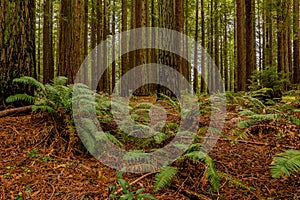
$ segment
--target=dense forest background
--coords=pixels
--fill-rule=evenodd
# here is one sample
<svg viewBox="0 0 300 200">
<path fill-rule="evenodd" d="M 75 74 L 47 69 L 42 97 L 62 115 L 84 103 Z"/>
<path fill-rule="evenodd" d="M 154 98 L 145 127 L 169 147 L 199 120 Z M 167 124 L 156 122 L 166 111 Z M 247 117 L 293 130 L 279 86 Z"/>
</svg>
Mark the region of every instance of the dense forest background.
<svg viewBox="0 0 300 200">
<path fill-rule="evenodd" d="M 299 31 L 299 0 L 217 0 L 213 1 L 201 0 L 178 0 L 170 1 L 142 0 L 138 1 L 118 0 L 20 0 L 12 1 L 2 0 L 0 6 L 0 36 L 1 56 L 0 62 L 1 68 L 0 89 L 1 103 L 8 96 L 19 90 L 12 82 L 13 78 L 27 75 L 33 77 L 44 83 L 48 83 L 56 76 L 67 76 L 71 84 L 81 64 L 88 54 L 100 43 L 116 34 L 132 29 L 142 27 L 160 27 L 172 29 L 183 33 L 195 39 L 206 49 L 213 59 L 223 78 L 227 91 L 247 91 L 250 84 L 250 80 L 255 70 L 264 70 L 270 67 L 274 67 L 278 73 L 288 73 L 289 89 L 294 84 L 300 84 Z M 205 78 L 198 79 L 197 72 L 192 70 L 191 63 L 172 55 L 174 59 L 167 59 L 168 53 L 162 54 L 154 50 L 147 49 L 128 53 L 124 55 L 111 65 L 99 82 L 98 90 L 111 94 L 117 80 L 128 71 L 136 66 L 146 63 L 161 63 L 169 65 L 180 72 L 188 80 L 193 83 L 194 91 L 201 92 L 207 91 Z M 150 86 L 137 92 L 137 94 L 146 95 L 156 90 L 155 86 Z M 84 75 L 86 79 L 91 79 L 96 69 L 92 69 Z M 206 77 L 211 72 L 202 67 L 201 74 Z M 193 54 L 190 49 L 184 48 L 184 53 L 189 56 Z M 113 52 L 107 52 L 105 59 L 114 56 Z M 117 51 L 129 47 L 113 46 Z M 195 60 L 193 65 L 200 65 L 202 61 Z M 148 38 L 152 43 L 156 38 Z M 129 45 L 135 45 L 131 41 Z M 284 89 L 288 89 L 287 84 Z"/>
</svg>

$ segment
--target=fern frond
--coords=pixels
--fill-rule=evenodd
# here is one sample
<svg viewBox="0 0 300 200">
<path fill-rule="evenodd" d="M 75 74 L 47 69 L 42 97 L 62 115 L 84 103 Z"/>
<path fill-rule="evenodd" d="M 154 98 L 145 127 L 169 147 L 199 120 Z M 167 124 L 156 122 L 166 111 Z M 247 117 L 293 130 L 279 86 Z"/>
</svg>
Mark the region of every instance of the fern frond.
<svg viewBox="0 0 300 200">
<path fill-rule="evenodd" d="M 157 132 L 154 137 L 155 143 L 158 144 L 162 143 L 164 141 L 169 138 L 169 136 L 163 133 L 159 132 Z"/>
<path fill-rule="evenodd" d="M 271 165 L 271 174 L 273 178 L 277 178 L 285 176 L 289 177 L 290 175 L 300 171 L 300 151 L 298 150 L 288 150 L 275 156 Z"/>
<path fill-rule="evenodd" d="M 283 115 L 284 118 L 291 122 L 300 127 L 300 120 L 297 118 L 287 115 Z"/>
<path fill-rule="evenodd" d="M 45 91 L 45 89 L 44 85 L 35 79 L 31 77 L 27 76 L 22 76 L 24 77 L 16 78 L 12 81 L 15 83 L 20 83 L 26 85 L 33 86 L 42 90 L 43 91 Z"/>
<path fill-rule="evenodd" d="M 121 147 L 125 146 L 116 138 L 111 134 L 107 132 L 105 132 L 105 134 L 108 139 L 109 140 L 115 144 L 120 147 Z"/>
<path fill-rule="evenodd" d="M 256 121 L 257 120 L 252 120 L 254 119 L 250 120 L 246 120 L 239 122 L 236 126 L 241 129 L 244 129 L 249 127 L 253 125 Z"/>
<path fill-rule="evenodd" d="M 18 101 L 23 101 L 27 102 L 31 104 L 34 104 L 35 102 L 35 98 L 29 95 L 25 94 L 15 94 L 17 95 L 12 95 L 7 98 L 6 101 L 8 103 L 12 103 Z"/>
<path fill-rule="evenodd" d="M 254 112 L 248 109 L 244 109 L 243 111 L 239 112 L 239 114 L 237 115 L 242 116 L 250 116 L 256 114 Z"/>
<path fill-rule="evenodd" d="M 192 160 L 192 161 L 197 163 L 197 162 L 201 161 L 205 161 L 206 154 L 204 152 L 197 150 L 195 151 L 191 151 L 188 153 L 184 155 L 184 156 L 190 160 Z M 189 147 L 192 148 L 194 147 Z"/>
<path fill-rule="evenodd" d="M 210 156 L 207 155 L 205 158 L 205 164 L 207 165 L 206 174 L 207 179 L 208 179 L 212 186 L 215 191 L 219 191 L 220 187 L 220 176 L 218 172 L 215 167 L 214 163 Z"/>
<path fill-rule="evenodd" d="M 179 103 L 174 101 L 173 99 L 166 95 L 162 93 L 159 93 L 159 95 L 169 101 L 170 105 L 178 112 L 180 111 L 180 107 Z"/>
<path fill-rule="evenodd" d="M 281 116 L 278 114 L 256 114 L 258 115 L 253 115 L 249 116 L 250 118 L 256 121 L 269 121 L 276 120 Z"/>
<path fill-rule="evenodd" d="M 177 173 L 178 171 L 179 170 L 175 167 L 166 166 L 166 167 L 161 168 L 160 172 L 157 174 L 156 174 L 154 182 L 154 190 L 157 191 L 161 190 L 162 189 L 171 183 L 172 180 Z"/>
<path fill-rule="evenodd" d="M 47 112 L 51 114 L 56 114 L 54 115 L 58 114 L 56 110 L 49 106 L 45 105 L 34 105 L 32 108 L 32 112 L 37 112 L 35 111 L 41 110 Z"/>
<path fill-rule="evenodd" d="M 54 78 L 53 81 L 54 85 L 66 85 L 68 78 L 63 76 L 58 76 Z"/>
</svg>

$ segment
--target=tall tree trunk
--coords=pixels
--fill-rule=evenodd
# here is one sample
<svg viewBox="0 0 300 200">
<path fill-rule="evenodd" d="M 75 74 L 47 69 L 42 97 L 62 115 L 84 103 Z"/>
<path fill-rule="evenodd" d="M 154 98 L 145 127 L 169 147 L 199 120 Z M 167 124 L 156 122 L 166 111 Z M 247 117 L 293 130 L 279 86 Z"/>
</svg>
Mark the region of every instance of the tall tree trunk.
<svg viewBox="0 0 300 200">
<path fill-rule="evenodd" d="M 121 27 L 123 37 L 121 39 L 121 48 L 122 52 L 121 63 L 121 77 L 125 75 L 129 69 L 128 53 L 124 54 L 126 51 L 127 53 L 128 45 L 127 34 L 124 32 L 127 31 L 127 22 L 128 24 L 127 15 L 127 0 L 122 0 L 122 20 L 121 18 L 122 24 L 122 29 Z M 122 81 L 121 84 L 121 90 L 120 92 L 122 96 L 128 96 L 128 90 L 125 89 L 129 86 L 128 85 L 126 82 L 127 81 Z"/>
<path fill-rule="evenodd" d="M 74 40 L 73 35 L 73 22 L 74 24 L 73 17 L 73 0 L 61 0 L 60 11 L 60 17 L 59 38 L 59 43 L 57 48 L 58 62 L 58 75 L 61 76 L 65 76 L 68 78 L 68 82 L 71 83 L 73 82 L 73 62 L 72 60 L 74 44 L 73 43 Z"/>
<path fill-rule="evenodd" d="M 244 0 L 237 0 L 236 3 L 237 23 L 237 60 L 238 80 L 238 88 L 237 86 L 238 91 L 245 91 L 247 90 L 246 79 L 246 66 L 245 43 L 245 39 L 244 34 L 245 36 L 244 29 L 244 11 L 245 7 Z"/>
<path fill-rule="evenodd" d="M 205 38 L 206 40 L 205 33 L 205 19 L 204 4 L 204 0 L 201 0 L 201 44 L 202 48 L 201 57 L 201 91 L 202 93 L 206 92 L 206 87 L 205 89 L 206 82 L 206 78 L 205 80 L 206 75 L 205 66 L 205 55 L 204 57 L 205 49 L 204 51 L 205 45 Z"/>
<path fill-rule="evenodd" d="M 0 102 L 3 102 L 6 97 L 16 92 L 16 88 L 13 86 L 12 81 L 14 78 L 26 75 L 36 78 L 36 74 L 35 29 L 35 0 L 17 0 L 13 1 L 1 0 L 0 5 L 0 75 Z"/>
<path fill-rule="evenodd" d="M 254 69 L 255 71 L 256 65 L 256 50 L 255 45 L 256 47 L 255 27 L 255 0 L 248 0 L 244 1 L 246 2 L 246 75 L 247 85 L 251 84 L 250 83 L 251 77 L 253 74 Z"/>
<path fill-rule="evenodd" d="M 163 0 L 159 2 L 159 9 L 160 17 L 159 19 L 160 27 L 168 29 L 175 29 L 175 23 L 174 25 L 175 19 L 175 4 L 174 6 L 175 1 L 165 0 Z M 159 93 L 162 93 L 169 96 L 174 96 L 174 92 L 179 93 L 178 89 L 179 89 L 178 81 L 178 77 L 171 77 L 168 71 L 163 70 L 159 72 L 159 80 L 161 83 L 166 81 L 170 83 L 172 83 L 172 88 L 167 88 L 160 85 L 159 88 Z M 158 60 L 159 64 L 163 64 L 168 66 L 174 69 L 179 71 L 177 63 L 175 61 L 175 55 L 170 52 L 164 51 L 160 51 Z M 164 45 L 168 48 L 174 48 L 173 44 L 174 45 L 178 45 L 179 44 L 175 44 L 174 39 L 172 34 L 168 34 L 170 35 L 162 35 L 162 39 L 164 40 Z"/>
<path fill-rule="evenodd" d="M 197 46 L 195 46 L 194 51 L 194 69 L 193 74 L 194 72 L 193 81 L 193 90 L 197 95 L 199 91 L 198 80 L 198 50 Z M 196 0 L 196 9 L 195 26 L 195 38 L 194 38 L 196 42 L 198 42 L 198 38 L 199 20 L 199 0 Z"/>
<path fill-rule="evenodd" d="M 214 10 L 214 18 L 215 16 L 214 23 L 214 48 L 215 64 L 217 68 L 215 69 L 213 69 L 213 82 L 214 88 L 216 91 L 220 90 L 218 83 L 218 80 L 216 79 L 218 71 L 222 74 L 221 72 L 222 70 L 220 60 L 220 55 L 219 51 L 220 49 L 219 32 L 219 18 L 218 5 L 218 1 L 215 0 L 214 2 L 215 2 L 213 10 Z"/>
<path fill-rule="evenodd" d="M 278 41 L 277 50 L 277 58 L 278 72 L 280 72 L 284 71 L 285 66 L 285 62 L 284 57 L 285 59 L 284 39 L 284 28 L 285 30 L 284 21 L 284 7 L 282 6 L 286 6 L 280 1 L 282 0 L 277 0 L 277 43 Z"/>
<path fill-rule="evenodd" d="M 137 28 L 141 28 L 146 26 L 146 8 L 147 10 L 146 5 L 148 0 L 139 0 L 135 1 L 135 27 Z M 140 49 L 135 52 L 135 67 L 140 66 L 147 63 L 147 50 L 145 49 Z M 147 80 L 148 73 L 147 73 L 145 68 L 143 67 L 141 71 L 135 71 L 135 79 L 137 83 L 142 83 L 142 82 Z M 144 86 L 139 85 L 140 87 L 136 90 L 134 94 L 140 96 L 149 95 L 149 90 L 148 85 L 142 85 Z M 142 31 L 140 34 L 142 35 L 140 35 L 135 37 L 135 41 L 137 44 L 141 44 L 145 45 L 146 39 L 146 33 Z"/>
<path fill-rule="evenodd" d="M 115 56 L 116 46 L 115 44 L 116 40 L 115 42 L 116 26 L 116 15 L 115 11 L 116 5 L 116 0 L 113 0 L 113 9 L 112 9 L 113 11 L 112 16 L 113 14 L 112 19 L 112 60 L 114 60 L 112 64 L 112 83 L 111 87 L 112 91 L 115 89 L 116 77 L 116 67 Z"/>
<path fill-rule="evenodd" d="M 84 28 L 83 35 L 83 59 L 85 59 L 88 55 L 88 31 L 89 25 L 88 21 L 89 11 L 89 2 L 88 0 L 84 0 L 84 10 L 83 27 Z M 88 70 L 86 71 L 84 71 L 84 83 L 87 83 L 89 78 Z"/>
<path fill-rule="evenodd" d="M 44 3 L 44 19 L 43 38 L 43 83 L 49 83 L 54 77 L 54 67 L 53 48 L 53 39 L 52 35 L 53 27 L 52 18 L 53 14 L 52 1 L 50 0 L 45 0 Z"/>
<path fill-rule="evenodd" d="M 90 35 L 91 39 L 91 50 L 95 50 L 94 49 L 97 45 L 97 30 L 96 17 L 94 17 L 98 14 L 96 14 L 97 6 L 96 0 L 91 0 L 91 31 Z M 92 65 L 91 73 L 90 75 L 92 79 L 92 82 L 95 86 L 97 82 L 98 84 L 97 76 L 98 72 L 97 63 L 97 58 L 93 52 L 91 59 L 91 67 Z M 95 89 L 94 87 L 93 89 Z"/>
<path fill-rule="evenodd" d="M 298 0 L 294 0 L 294 18 L 293 22 L 294 26 L 293 25 L 294 39 L 294 69 L 293 73 L 294 83 L 296 84 L 300 84 L 300 50 L 299 41 L 300 37 L 299 24 L 299 2 Z"/>
</svg>

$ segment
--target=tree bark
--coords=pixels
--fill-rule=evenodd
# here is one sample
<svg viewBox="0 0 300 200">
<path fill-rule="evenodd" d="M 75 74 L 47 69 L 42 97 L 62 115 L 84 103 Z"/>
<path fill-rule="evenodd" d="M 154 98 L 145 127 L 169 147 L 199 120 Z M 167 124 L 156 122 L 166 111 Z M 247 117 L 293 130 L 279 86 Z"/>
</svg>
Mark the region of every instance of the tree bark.
<svg viewBox="0 0 300 200">
<path fill-rule="evenodd" d="M 294 0 L 294 16 L 293 20 L 294 28 L 293 30 L 294 34 L 294 43 L 293 41 L 294 47 L 293 46 L 294 52 L 294 67 L 293 76 L 294 80 L 293 80 L 295 84 L 300 84 L 300 48 L 299 41 L 300 37 L 299 24 L 299 0 Z"/>
<path fill-rule="evenodd" d="M 237 0 L 236 3 L 237 23 L 237 60 L 238 80 L 238 88 L 237 86 L 238 91 L 245 91 L 247 90 L 246 79 L 246 62 L 245 47 L 244 26 L 244 11 L 245 7 L 244 0 Z"/>
</svg>

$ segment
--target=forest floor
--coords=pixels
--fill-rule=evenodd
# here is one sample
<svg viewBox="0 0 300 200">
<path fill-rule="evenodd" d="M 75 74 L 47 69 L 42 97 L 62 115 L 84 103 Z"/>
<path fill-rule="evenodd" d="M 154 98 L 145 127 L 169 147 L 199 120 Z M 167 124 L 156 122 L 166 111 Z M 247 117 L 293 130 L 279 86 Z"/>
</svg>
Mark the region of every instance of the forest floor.
<svg viewBox="0 0 300 200">
<path fill-rule="evenodd" d="M 108 199 L 108 189 L 110 185 L 116 184 L 116 171 L 104 165 L 87 153 L 79 149 L 68 148 L 67 133 L 66 128 L 49 116 L 38 113 L 25 115 L 9 116 L 0 118 L 0 177 L 1 181 L 0 188 L 0 199 L 10 199 L 14 200 L 29 199 Z M 134 184 L 133 188 L 146 188 L 145 192 L 151 193 L 158 199 L 283 199 L 300 199 L 300 174 L 295 174 L 288 178 L 274 179 L 270 173 L 270 165 L 275 155 L 288 149 L 295 149 L 300 150 L 300 131 L 298 126 L 292 124 L 274 121 L 266 123 L 261 123 L 246 130 L 248 134 L 248 139 L 239 139 L 239 143 L 233 143 L 229 138 L 221 137 L 214 148 L 209 154 L 212 158 L 218 170 L 225 174 L 221 179 L 220 192 L 213 191 L 204 174 L 206 165 L 201 162 L 195 163 L 186 160 L 173 163 L 179 170 L 171 185 L 159 192 L 153 192 L 153 184 L 154 174 L 148 176 Z M 229 105 L 227 109 L 227 115 L 223 133 L 230 135 L 235 126 L 234 119 L 238 117 L 238 112 L 235 105 Z M 126 173 L 122 176 L 131 183 L 143 175 Z M 204 116 L 200 118 L 201 124 L 209 124 L 209 117 Z M 294 117 L 300 119 L 300 113 L 295 113 Z M 239 188 L 238 183 L 244 184 Z"/>
</svg>

